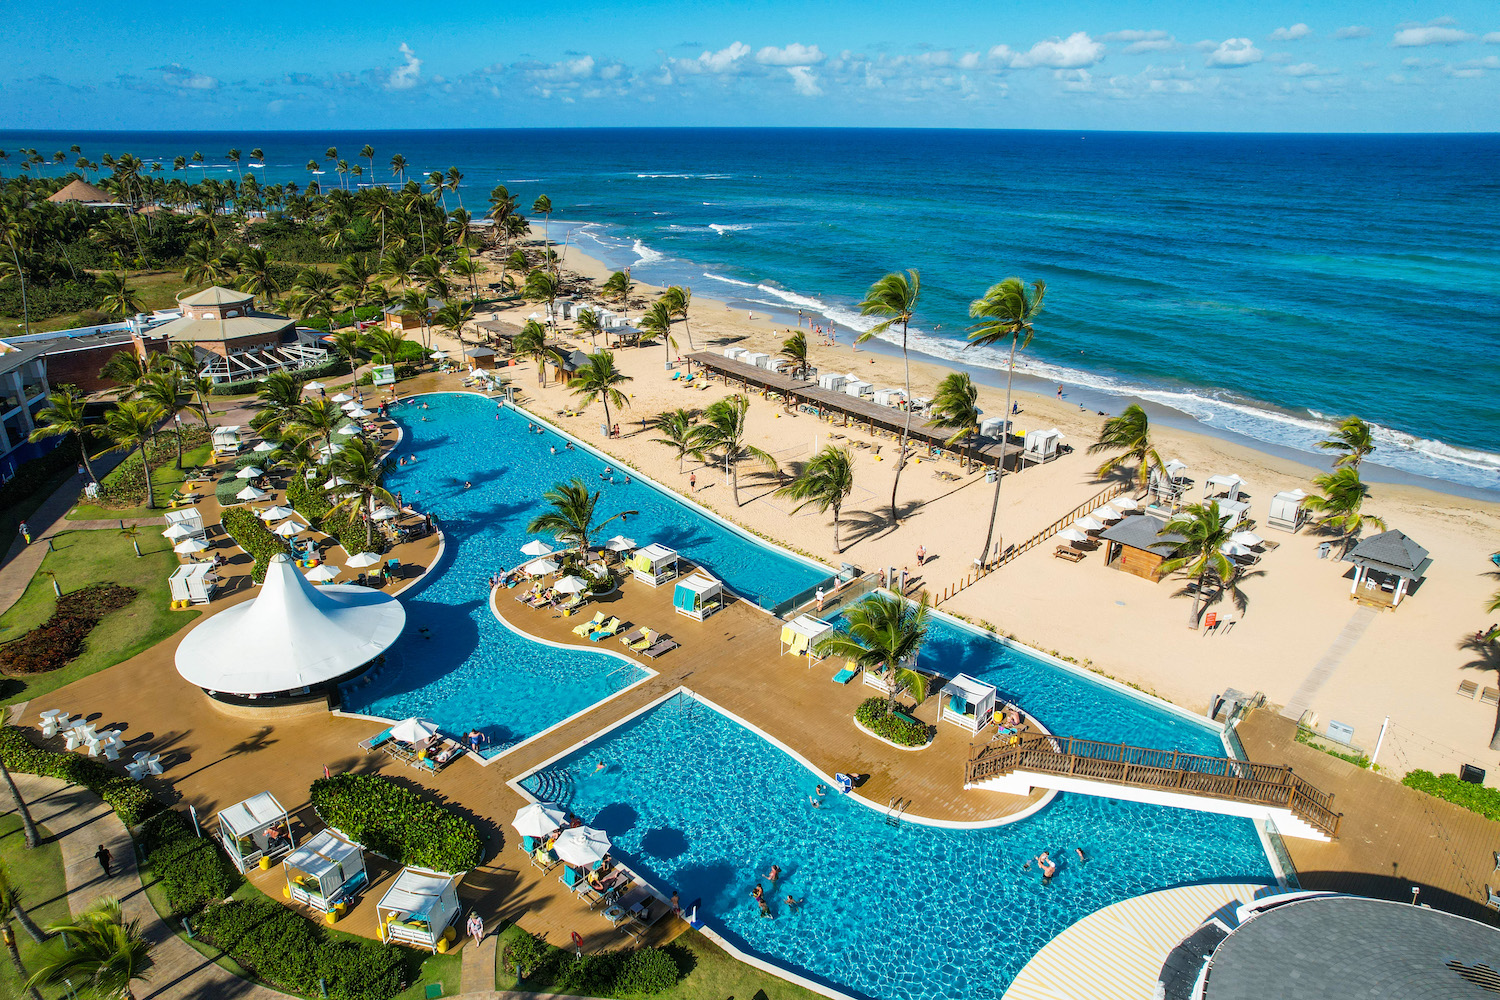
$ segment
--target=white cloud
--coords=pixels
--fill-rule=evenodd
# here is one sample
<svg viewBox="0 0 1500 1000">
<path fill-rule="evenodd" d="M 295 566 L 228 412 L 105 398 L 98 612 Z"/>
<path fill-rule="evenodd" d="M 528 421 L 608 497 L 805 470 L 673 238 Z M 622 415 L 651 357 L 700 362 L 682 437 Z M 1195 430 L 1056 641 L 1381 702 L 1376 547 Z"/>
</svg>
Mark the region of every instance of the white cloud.
<svg viewBox="0 0 1500 1000">
<path fill-rule="evenodd" d="M 547 65 L 535 65 L 527 68 L 525 72 L 529 79 L 539 82 L 563 82 L 587 79 L 594 74 L 596 62 L 590 54 Z"/>
<path fill-rule="evenodd" d="M 1064 90 L 1071 92 L 1090 92 L 1094 89 L 1091 74 L 1085 69 L 1059 69 L 1054 71 L 1054 78 L 1060 81 Z"/>
<path fill-rule="evenodd" d="M 671 64 L 679 74 L 697 74 L 720 75 L 738 71 L 743 64 L 742 60 L 751 53 L 750 47 L 742 42 L 737 41 L 716 52 L 704 51 L 695 59 L 672 59 Z"/>
<path fill-rule="evenodd" d="M 1281 67 L 1278 72 L 1285 75 L 1296 77 L 1304 77 L 1334 75 L 1340 72 L 1335 68 L 1325 68 L 1309 62 L 1305 62 Z"/>
<path fill-rule="evenodd" d="M 1349 40 L 1366 38 L 1370 36 L 1371 31 L 1368 27 L 1360 25 L 1351 25 L 1339 29 L 1335 32 L 1334 37 L 1340 40 Z"/>
<path fill-rule="evenodd" d="M 405 58 L 405 64 L 390 72 L 386 85 L 389 89 L 396 90 L 410 89 L 419 82 L 422 61 L 415 56 L 413 51 L 404 41 L 399 47 L 400 54 Z"/>
<path fill-rule="evenodd" d="M 798 93 L 808 97 L 822 96 L 823 90 L 819 87 L 816 75 L 806 66 L 790 66 L 786 68 L 793 81 L 794 87 Z"/>
<path fill-rule="evenodd" d="M 1280 41 L 1289 41 L 1303 39 L 1311 34 L 1311 28 L 1305 23 L 1297 23 L 1287 27 L 1279 27 L 1271 33 L 1270 39 Z"/>
<path fill-rule="evenodd" d="M 1500 31 L 1493 31 L 1485 34 L 1482 38 L 1482 42 L 1489 44 L 1500 44 Z"/>
<path fill-rule="evenodd" d="M 164 82 L 171 86 L 193 90 L 212 90 L 219 88 L 219 81 L 214 77 L 194 71 L 175 63 L 157 68 L 163 75 Z"/>
<path fill-rule="evenodd" d="M 1485 57 L 1466 61 L 1450 68 L 1450 75 L 1459 75 L 1462 71 L 1467 75 L 1478 76 L 1485 70 L 1500 70 L 1500 56 L 1491 55 Z"/>
<path fill-rule="evenodd" d="M 1178 47 L 1174 37 L 1164 30 L 1155 29 L 1153 30 L 1127 30 L 1108 33 L 1100 37 L 1100 41 L 1109 42 L 1123 42 L 1128 43 L 1123 50 L 1124 54 L 1136 54 L 1170 50 Z"/>
<path fill-rule="evenodd" d="M 1436 25 L 1408 27 L 1396 31 L 1392 43 L 1394 47 L 1422 47 L 1436 45 L 1453 45 L 1473 39 L 1473 35 L 1453 27 Z"/>
<path fill-rule="evenodd" d="M 1046 67 L 1061 69 L 1083 68 L 1096 64 L 1102 57 L 1105 51 L 1105 45 L 1092 39 L 1087 33 L 1079 31 L 1072 34 L 1065 39 L 1053 38 L 1036 43 L 1028 52 L 1011 58 L 1010 65 L 1015 68 Z"/>
<path fill-rule="evenodd" d="M 806 46 L 796 42 L 781 48 L 766 45 L 756 53 L 756 60 L 761 64 L 780 66 L 805 67 L 823 62 L 826 58 L 817 45 Z"/>
<path fill-rule="evenodd" d="M 1263 55 L 1248 38 L 1230 38 L 1219 44 L 1208 56 L 1206 61 L 1208 65 L 1228 68 L 1241 67 L 1262 61 Z"/>
<path fill-rule="evenodd" d="M 958 66 L 963 69 L 970 70 L 978 68 L 981 64 L 982 56 L 980 52 L 970 52 L 962 55 L 958 61 Z"/>
</svg>

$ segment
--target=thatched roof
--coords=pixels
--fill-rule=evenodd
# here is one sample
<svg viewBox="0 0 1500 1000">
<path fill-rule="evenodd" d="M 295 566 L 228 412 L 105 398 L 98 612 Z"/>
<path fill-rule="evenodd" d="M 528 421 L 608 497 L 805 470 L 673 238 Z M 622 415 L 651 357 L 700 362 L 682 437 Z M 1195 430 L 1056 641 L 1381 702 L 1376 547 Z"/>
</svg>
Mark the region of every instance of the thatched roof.
<svg viewBox="0 0 1500 1000">
<path fill-rule="evenodd" d="M 71 182 L 48 198 L 48 202 L 57 203 L 77 202 L 84 203 L 114 203 L 113 197 L 103 190 L 80 179 L 76 179 Z"/>
</svg>

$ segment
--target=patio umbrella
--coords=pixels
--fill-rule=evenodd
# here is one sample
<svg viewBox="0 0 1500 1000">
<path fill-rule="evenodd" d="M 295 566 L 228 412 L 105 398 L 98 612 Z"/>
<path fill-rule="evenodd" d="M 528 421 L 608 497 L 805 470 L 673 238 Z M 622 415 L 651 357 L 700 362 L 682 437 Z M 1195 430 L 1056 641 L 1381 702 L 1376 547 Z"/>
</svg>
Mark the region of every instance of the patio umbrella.
<svg viewBox="0 0 1500 1000">
<path fill-rule="evenodd" d="M 240 469 L 236 474 L 236 478 L 241 479 L 250 479 L 257 478 L 264 475 L 264 471 L 261 469 L 252 465 Z"/>
<path fill-rule="evenodd" d="M 435 350 L 429 354 L 429 358 L 433 360 L 443 360 L 447 358 L 449 354 L 445 351 L 439 350 Z"/>
<path fill-rule="evenodd" d="M 298 521 L 288 519 L 284 521 L 271 531 L 282 538 L 291 538 L 308 529 Z"/>
<path fill-rule="evenodd" d="M 579 593 L 587 589 L 589 585 L 585 580 L 580 577 L 571 575 L 558 580 L 554 586 L 555 590 L 562 593 Z"/>
<path fill-rule="evenodd" d="M 267 453 L 276 449 L 278 446 L 277 444 L 268 440 L 262 440 L 254 446 L 253 451 L 260 453 Z"/>
<path fill-rule="evenodd" d="M 1111 505 L 1106 505 L 1096 509 L 1093 513 L 1094 516 L 1106 522 L 1113 522 L 1121 519 L 1123 515 Z"/>
<path fill-rule="evenodd" d="M 527 564 L 524 568 L 525 572 L 533 576 L 541 576 L 557 572 L 559 568 L 558 563 L 549 559 L 540 559 Z"/>
<path fill-rule="evenodd" d="M 1105 526 L 1103 522 L 1092 516 L 1086 516 L 1075 519 L 1072 525 L 1086 532 L 1103 530 Z"/>
<path fill-rule="evenodd" d="M 343 404 L 341 408 L 347 413 L 352 410 L 360 408 L 361 404 L 357 401 L 351 399 Z"/>
<path fill-rule="evenodd" d="M 351 401 L 354 398 L 343 392 L 341 392 L 332 397 L 332 401 L 341 404 Z"/>
<path fill-rule="evenodd" d="M 1118 510 L 1124 512 L 1136 510 L 1140 506 L 1134 498 L 1122 496 L 1111 500 L 1109 505 Z"/>
<path fill-rule="evenodd" d="M 535 557 L 549 555 L 555 551 L 551 545 L 538 539 L 534 539 L 521 547 L 520 551 L 525 555 Z"/>
<path fill-rule="evenodd" d="M 1058 532 L 1058 537 L 1077 543 L 1086 543 L 1091 540 L 1085 533 L 1075 528 L 1069 527 Z"/>
<path fill-rule="evenodd" d="M 381 556 L 375 553 L 369 552 L 364 552 L 349 557 L 346 561 L 345 565 L 350 568 L 365 568 L 378 564 L 381 560 Z"/>
<path fill-rule="evenodd" d="M 1231 541 L 1240 545 L 1253 548 L 1254 547 L 1263 544 L 1263 539 L 1257 535 L 1250 531 L 1240 531 L 1231 535 Z"/>
<path fill-rule="evenodd" d="M 324 483 L 324 489 L 333 489 L 352 484 L 351 481 L 338 476 L 334 476 Z"/>
<path fill-rule="evenodd" d="M 193 530 L 178 522 L 162 532 L 163 536 L 175 543 L 190 537 L 194 534 Z"/>
<path fill-rule="evenodd" d="M 523 807 L 516 813 L 512 823 L 513 828 L 523 837 L 541 838 L 562 827 L 567 820 L 567 811 L 562 807 L 552 803 L 537 802 Z"/>
<path fill-rule="evenodd" d="M 371 516 L 372 520 L 379 522 L 392 520 L 399 516 L 395 510 L 388 506 L 381 506 L 375 510 Z"/>
<path fill-rule="evenodd" d="M 354 423 L 349 423 L 339 428 L 335 433 L 340 436 L 347 436 L 359 433 L 359 429 Z"/>
<path fill-rule="evenodd" d="M 617 535 L 610 539 L 605 544 L 605 548 L 610 551 L 619 552 L 627 551 L 636 548 L 636 544 L 634 540 L 622 535 Z"/>
<path fill-rule="evenodd" d="M 294 509 L 285 506 L 277 505 L 272 506 L 261 510 L 257 514 L 262 520 L 269 521 L 281 520 L 296 513 Z"/>
<path fill-rule="evenodd" d="M 177 544 L 173 547 L 173 551 L 179 554 L 194 554 L 204 551 L 210 547 L 208 543 L 201 539 L 191 538 Z"/>
<path fill-rule="evenodd" d="M 1231 540 L 1221 545 L 1220 548 L 1221 553 L 1233 557 L 1238 557 L 1247 556 L 1253 554 L 1251 550 L 1245 546 L 1237 543 Z"/>
<path fill-rule="evenodd" d="M 304 574 L 305 578 L 314 583 L 323 583 L 330 582 L 338 576 L 340 571 L 328 564 L 323 563 Z"/>
<path fill-rule="evenodd" d="M 605 832 L 584 826 L 565 830 L 558 836 L 553 849 L 560 859 L 570 864 L 585 866 L 591 866 L 602 859 L 610 850 L 611 844 Z"/>
<path fill-rule="evenodd" d="M 372 412 L 367 410 L 362 405 L 348 412 L 348 416 L 357 419 L 364 419 L 373 416 Z"/>
<path fill-rule="evenodd" d="M 429 738 L 438 732 L 437 724 L 429 720 L 416 717 L 412 717 L 401 721 L 391 727 L 390 736 L 393 740 L 409 744 L 416 743 Z"/>
<path fill-rule="evenodd" d="M 324 384 L 317 381 L 313 381 L 306 384 L 304 388 L 311 391 L 319 391 L 325 388 Z"/>
<path fill-rule="evenodd" d="M 248 501 L 257 501 L 265 498 L 270 495 L 265 491 L 252 486 L 247 485 L 235 495 L 237 499 Z"/>
</svg>

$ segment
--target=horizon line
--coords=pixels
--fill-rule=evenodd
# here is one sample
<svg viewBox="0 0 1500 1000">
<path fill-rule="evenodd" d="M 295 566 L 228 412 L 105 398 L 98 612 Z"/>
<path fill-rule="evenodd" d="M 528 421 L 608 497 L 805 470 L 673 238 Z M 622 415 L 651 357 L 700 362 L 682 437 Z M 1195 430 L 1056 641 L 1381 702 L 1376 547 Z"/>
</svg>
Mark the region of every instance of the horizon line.
<svg viewBox="0 0 1500 1000">
<path fill-rule="evenodd" d="M 257 134 L 266 133 L 293 135 L 367 134 L 421 134 L 479 132 L 702 132 L 729 131 L 821 131 L 913 133 L 960 132 L 1108 135 L 1315 136 L 1500 136 L 1500 130 L 1354 131 L 1301 130 L 1283 131 L 1261 130 L 1051 128 L 1011 128 L 970 126 L 770 125 L 577 125 L 573 126 L 469 126 L 414 128 L 368 127 L 343 127 L 331 129 L 250 127 L 207 129 L 197 128 L 37 128 L 0 126 L 0 134 L 53 135 L 89 134 L 110 135 L 126 134 L 197 135 Z"/>
</svg>

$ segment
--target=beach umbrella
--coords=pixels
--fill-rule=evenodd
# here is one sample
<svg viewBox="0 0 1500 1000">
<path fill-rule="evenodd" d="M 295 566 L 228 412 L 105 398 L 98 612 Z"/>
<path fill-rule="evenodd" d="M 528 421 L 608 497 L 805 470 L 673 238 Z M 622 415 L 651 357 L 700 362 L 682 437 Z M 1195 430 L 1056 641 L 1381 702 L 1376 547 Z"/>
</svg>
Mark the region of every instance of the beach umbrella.
<svg viewBox="0 0 1500 1000">
<path fill-rule="evenodd" d="M 375 510 L 371 516 L 372 520 L 379 522 L 392 520 L 399 516 L 398 512 L 388 506 L 381 506 Z"/>
<path fill-rule="evenodd" d="M 1117 510 L 1124 512 L 1133 511 L 1138 509 L 1139 505 L 1135 498 L 1122 496 L 1110 501 L 1110 506 Z"/>
<path fill-rule="evenodd" d="M 619 552 L 629 551 L 637 547 L 634 540 L 622 535 L 617 535 L 610 539 L 605 544 L 605 548 L 610 551 Z"/>
<path fill-rule="evenodd" d="M 271 531 L 281 538 L 291 538 L 308 529 L 298 521 L 288 519 L 284 521 Z"/>
<path fill-rule="evenodd" d="M 1077 543 L 1086 543 L 1090 541 L 1089 537 L 1081 531 L 1075 528 L 1069 527 L 1058 532 L 1058 537 Z"/>
<path fill-rule="evenodd" d="M 332 397 L 332 401 L 342 404 L 350 401 L 354 398 L 343 392 L 341 392 Z"/>
<path fill-rule="evenodd" d="M 401 721 L 390 728 L 390 738 L 399 742 L 411 744 L 426 740 L 438 733 L 438 725 L 430 720 L 416 717 L 412 717 Z"/>
<path fill-rule="evenodd" d="M 303 387 L 307 390 L 316 392 L 322 390 L 326 387 L 321 382 L 313 381 L 308 383 Z"/>
<path fill-rule="evenodd" d="M 163 536 L 175 543 L 181 541 L 194 535 L 194 531 L 183 524 L 177 523 L 162 532 Z"/>
<path fill-rule="evenodd" d="M 520 551 L 525 555 L 534 557 L 549 555 L 555 551 L 551 545 L 538 539 L 534 539 L 521 547 Z"/>
<path fill-rule="evenodd" d="M 240 469 L 236 474 L 236 478 L 241 479 L 250 479 L 257 478 L 264 475 L 264 471 L 261 469 L 252 465 Z"/>
<path fill-rule="evenodd" d="M 363 552 L 349 557 L 346 561 L 345 565 L 350 568 L 365 568 L 378 564 L 381 560 L 381 556 L 375 553 L 367 552 Z"/>
<path fill-rule="evenodd" d="M 254 446 L 253 451 L 260 453 L 267 453 L 275 450 L 278 446 L 277 444 L 268 440 L 262 440 Z"/>
<path fill-rule="evenodd" d="M 173 551 L 177 553 L 186 555 L 198 553 L 206 550 L 210 547 L 208 543 L 201 539 L 191 538 L 174 545 Z"/>
<path fill-rule="evenodd" d="M 367 410 L 362 405 L 348 412 L 348 416 L 357 419 L 364 419 L 373 416 L 372 412 Z"/>
<path fill-rule="evenodd" d="M 339 571 L 328 564 L 323 563 L 304 574 L 306 579 L 314 583 L 327 583 L 338 577 Z"/>
<path fill-rule="evenodd" d="M 1253 554 L 1250 549 L 1242 545 L 1231 540 L 1225 543 L 1220 546 L 1220 552 L 1228 556 L 1235 557 L 1247 556 Z"/>
<path fill-rule="evenodd" d="M 245 501 L 257 501 L 266 498 L 269 494 L 265 491 L 252 486 L 247 485 L 236 494 L 236 498 Z"/>
<path fill-rule="evenodd" d="M 296 511 L 291 508 L 279 505 L 274 505 L 257 512 L 259 517 L 263 520 L 268 521 L 280 520 L 293 515 Z"/>
<path fill-rule="evenodd" d="M 571 575 L 558 580 L 554 586 L 555 590 L 562 593 L 580 593 L 588 589 L 589 585 L 583 578 Z"/>
<path fill-rule="evenodd" d="M 443 360 L 447 358 L 449 354 L 445 351 L 439 350 L 435 350 L 430 353 L 429 358 L 433 360 Z"/>
<path fill-rule="evenodd" d="M 611 846 L 610 840 L 604 832 L 584 826 L 565 830 L 559 836 L 554 845 L 554 851 L 560 859 L 570 864 L 582 866 L 591 866 L 600 861 L 609 853 Z"/>
<path fill-rule="evenodd" d="M 1112 522 L 1120 520 L 1123 515 L 1111 505 L 1106 505 L 1096 509 L 1093 513 L 1094 516 L 1106 522 Z"/>
<path fill-rule="evenodd" d="M 562 827 L 567 819 L 567 811 L 562 807 L 553 803 L 536 802 L 523 807 L 516 813 L 512 823 L 513 827 L 522 837 L 543 838 Z"/>
<path fill-rule="evenodd" d="M 527 564 L 524 568 L 525 572 L 533 576 L 541 576 L 557 572 L 559 568 L 558 563 L 549 559 L 540 559 Z"/>
<path fill-rule="evenodd" d="M 1231 535 L 1231 541 L 1240 545 L 1252 548 L 1264 544 L 1262 539 L 1251 531 L 1240 531 Z"/>
<path fill-rule="evenodd" d="M 1105 526 L 1103 522 L 1092 516 L 1084 516 L 1074 520 L 1073 525 L 1079 529 L 1088 532 L 1103 530 Z"/>
<path fill-rule="evenodd" d="M 359 433 L 359 427 L 352 423 L 349 423 L 339 428 L 335 433 L 340 436 L 347 436 Z"/>
<path fill-rule="evenodd" d="M 349 485 L 351 485 L 351 481 L 338 476 L 334 476 L 324 483 L 324 489 L 334 489 Z"/>
<path fill-rule="evenodd" d="M 343 403 L 341 409 L 346 413 L 361 407 L 361 403 L 352 399 L 347 402 Z"/>
</svg>

